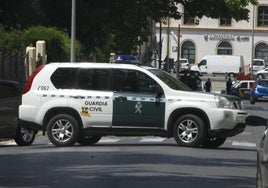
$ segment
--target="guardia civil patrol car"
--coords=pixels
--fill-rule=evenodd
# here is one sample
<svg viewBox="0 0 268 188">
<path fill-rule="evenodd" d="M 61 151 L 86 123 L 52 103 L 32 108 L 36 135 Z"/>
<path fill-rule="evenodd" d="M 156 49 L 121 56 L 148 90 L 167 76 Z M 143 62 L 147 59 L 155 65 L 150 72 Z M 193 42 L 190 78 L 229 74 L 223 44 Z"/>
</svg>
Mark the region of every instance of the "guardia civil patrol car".
<svg viewBox="0 0 268 188">
<path fill-rule="evenodd" d="M 248 115 L 243 109 L 243 105 L 240 99 L 234 96 L 226 96 L 218 94 L 194 92 L 181 82 L 167 73 L 159 69 L 132 65 L 97 63 L 51 63 L 37 68 L 27 81 L 23 90 L 22 103 L 19 109 L 19 115 L 24 127 L 43 131 L 55 146 L 69 146 L 78 143 L 82 145 L 91 145 L 96 143 L 104 136 L 110 135 L 121 136 L 159 136 L 169 138 L 173 137 L 180 146 L 216 148 L 223 144 L 228 137 L 241 133 L 245 128 L 245 120 Z"/>
</svg>

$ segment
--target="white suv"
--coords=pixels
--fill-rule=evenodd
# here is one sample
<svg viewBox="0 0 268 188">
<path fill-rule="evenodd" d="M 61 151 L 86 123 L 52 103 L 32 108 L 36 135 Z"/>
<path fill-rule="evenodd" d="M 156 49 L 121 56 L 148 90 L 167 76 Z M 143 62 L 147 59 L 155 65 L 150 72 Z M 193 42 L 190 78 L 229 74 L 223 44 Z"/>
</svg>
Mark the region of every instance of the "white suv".
<svg viewBox="0 0 268 188">
<path fill-rule="evenodd" d="M 158 69 L 133 65 L 97 63 L 53 63 L 40 67 L 31 75 L 26 84 L 23 92 L 22 103 L 19 109 L 19 116 L 25 127 L 42 130 L 47 133 L 49 139 L 55 146 L 69 146 L 77 142 L 83 145 L 91 145 L 96 143 L 105 135 L 130 136 L 160 136 L 169 138 L 174 137 L 177 143 L 182 146 L 215 148 L 223 144 L 228 137 L 241 133 L 245 128 L 245 120 L 248 115 L 243 109 L 243 105 L 240 99 L 234 96 L 225 96 L 217 94 L 192 92 L 188 87 L 167 73 Z"/>
</svg>

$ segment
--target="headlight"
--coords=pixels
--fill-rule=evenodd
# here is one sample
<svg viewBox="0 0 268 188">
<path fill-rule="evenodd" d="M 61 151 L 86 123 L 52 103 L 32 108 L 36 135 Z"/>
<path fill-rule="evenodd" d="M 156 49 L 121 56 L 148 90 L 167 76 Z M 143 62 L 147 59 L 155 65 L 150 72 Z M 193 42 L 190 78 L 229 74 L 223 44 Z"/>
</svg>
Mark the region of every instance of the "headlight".
<svg viewBox="0 0 268 188">
<path fill-rule="evenodd" d="M 218 108 L 226 108 L 233 109 L 234 107 L 234 106 L 233 102 L 229 101 L 226 97 L 220 96 L 215 96 L 216 103 Z"/>
</svg>

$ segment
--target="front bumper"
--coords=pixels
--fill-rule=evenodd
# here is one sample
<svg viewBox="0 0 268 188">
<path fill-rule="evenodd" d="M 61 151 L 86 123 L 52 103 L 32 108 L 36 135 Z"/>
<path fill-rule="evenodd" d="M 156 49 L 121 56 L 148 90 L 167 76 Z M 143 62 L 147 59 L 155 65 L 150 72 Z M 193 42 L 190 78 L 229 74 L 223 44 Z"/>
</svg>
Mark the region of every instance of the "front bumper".
<svg viewBox="0 0 268 188">
<path fill-rule="evenodd" d="M 232 129 L 223 129 L 211 130 L 209 131 L 209 135 L 213 136 L 226 137 L 231 137 L 241 133 L 245 130 L 246 126 L 246 124 L 244 123 L 239 123 Z"/>
</svg>

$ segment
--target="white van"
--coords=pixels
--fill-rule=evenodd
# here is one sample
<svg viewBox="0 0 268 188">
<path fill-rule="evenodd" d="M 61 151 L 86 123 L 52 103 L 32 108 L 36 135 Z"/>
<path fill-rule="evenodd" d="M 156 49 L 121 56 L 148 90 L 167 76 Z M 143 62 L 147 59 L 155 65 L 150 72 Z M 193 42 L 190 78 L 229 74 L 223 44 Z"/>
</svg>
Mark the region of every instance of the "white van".
<svg viewBox="0 0 268 188">
<path fill-rule="evenodd" d="M 191 71 L 193 71 L 197 73 L 198 74 L 211 74 L 228 73 L 228 75 L 235 76 L 233 75 L 241 73 L 244 74 L 244 61 L 242 56 L 226 55 L 206 55 L 208 56 L 204 56 L 198 64 L 191 67 Z"/>
</svg>

